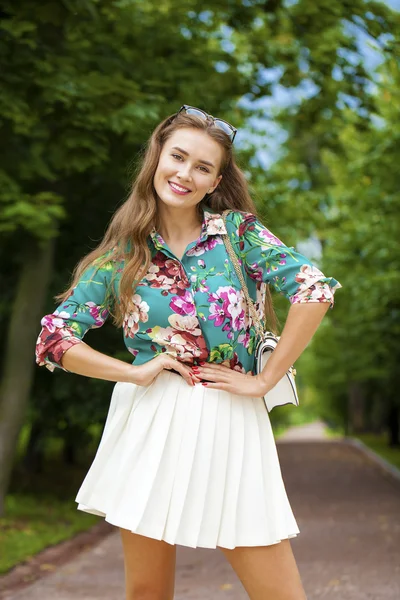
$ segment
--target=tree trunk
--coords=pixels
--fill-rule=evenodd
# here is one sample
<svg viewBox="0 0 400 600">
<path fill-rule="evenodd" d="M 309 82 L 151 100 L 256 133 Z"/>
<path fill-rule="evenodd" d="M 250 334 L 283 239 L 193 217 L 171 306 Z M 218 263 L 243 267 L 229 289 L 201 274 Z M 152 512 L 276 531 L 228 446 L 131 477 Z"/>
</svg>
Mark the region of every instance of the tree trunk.
<svg viewBox="0 0 400 600">
<path fill-rule="evenodd" d="M 40 319 L 53 262 L 54 239 L 41 246 L 33 240 L 25 250 L 15 298 L 11 312 L 4 357 L 0 397 L 0 517 L 4 512 L 4 503 L 12 469 L 18 437 L 24 418 L 34 373 L 34 347 L 40 328 Z"/>
<path fill-rule="evenodd" d="M 372 404 L 370 414 L 370 424 L 369 428 L 371 432 L 377 435 L 381 434 L 382 432 L 386 430 L 387 411 L 386 408 L 386 400 L 385 396 L 381 390 L 373 392 L 372 397 Z"/>
<path fill-rule="evenodd" d="M 389 410 L 388 415 L 388 420 L 389 442 L 389 446 L 394 447 L 400 447 L 400 411 L 398 406 L 392 405 Z"/>
<path fill-rule="evenodd" d="M 72 439 L 68 438 L 64 440 L 63 453 L 63 459 L 65 464 L 71 466 L 77 465 L 76 464 L 76 447 Z"/>
<path fill-rule="evenodd" d="M 365 431 L 365 394 L 361 382 L 352 382 L 349 386 L 349 423 L 350 433 L 361 433 Z"/>
<path fill-rule="evenodd" d="M 35 421 L 32 426 L 23 462 L 23 469 L 33 474 L 42 472 L 43 462 L 43 430 L 39 421 Z"/>
</svg>

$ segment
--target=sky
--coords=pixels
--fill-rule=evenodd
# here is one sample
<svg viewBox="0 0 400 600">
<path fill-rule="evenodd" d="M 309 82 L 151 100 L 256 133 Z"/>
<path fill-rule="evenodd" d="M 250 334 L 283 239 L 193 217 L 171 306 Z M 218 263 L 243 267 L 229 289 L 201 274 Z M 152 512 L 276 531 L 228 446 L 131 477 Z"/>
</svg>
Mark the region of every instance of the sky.
<svg viewBox="0 0 400 600">
<path fill-rule="evenodd" d="M 384 0 L 383 3 L 389 6 L 395 10 L 399 10 L 400 12 L 400 0 Z"/>
</svg>

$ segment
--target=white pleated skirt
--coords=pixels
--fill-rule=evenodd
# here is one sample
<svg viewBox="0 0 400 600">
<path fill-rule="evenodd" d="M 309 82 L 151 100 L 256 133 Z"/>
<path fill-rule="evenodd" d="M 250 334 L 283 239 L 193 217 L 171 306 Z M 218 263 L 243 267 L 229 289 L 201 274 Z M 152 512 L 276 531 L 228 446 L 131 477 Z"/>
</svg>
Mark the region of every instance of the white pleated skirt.
<svg viewBox="0 0 400 600">
<path fill-rule="evenodd" d="M 148 387 L 119 382 L 115 385 L 103 434 L 96 456 L 77 495 L 78 509 L 104 517 L 109 523 L 141 535 L 174 544 L 205 548 L 270 545 L 298 535 L 299 530 L 286 493 L 268 413 L 261 398 L 252 398 L 207 388 L 199 384 L 191 388 L 181 376 L 169 371 L 162 371 Z"/>
</svg>

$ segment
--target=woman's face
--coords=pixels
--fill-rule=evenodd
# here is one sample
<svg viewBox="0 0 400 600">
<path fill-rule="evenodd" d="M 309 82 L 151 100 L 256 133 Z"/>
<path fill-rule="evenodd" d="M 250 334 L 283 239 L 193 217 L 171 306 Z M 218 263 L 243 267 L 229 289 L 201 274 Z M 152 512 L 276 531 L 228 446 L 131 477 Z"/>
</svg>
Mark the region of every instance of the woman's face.
<svg viewBox="0 0 400 600">
<path fill-rule="evenodd" d="M 155 189 L 160 201 L 172 208 L 188 207 L 197 205 L 206 195 L 215 189 L 222 177 L 219 173 L 223 155 L 223 148 L 204 131 L 190 128 L 183 128 L 175 131 L 163 146 L 153 182 Z"/>
</svg>

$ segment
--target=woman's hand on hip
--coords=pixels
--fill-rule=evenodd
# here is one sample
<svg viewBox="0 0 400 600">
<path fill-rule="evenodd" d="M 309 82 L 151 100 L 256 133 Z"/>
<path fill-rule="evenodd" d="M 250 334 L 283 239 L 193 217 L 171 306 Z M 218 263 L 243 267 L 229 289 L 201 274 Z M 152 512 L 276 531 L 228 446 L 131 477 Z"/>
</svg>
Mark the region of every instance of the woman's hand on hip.
<svg viewBox="0 0 400 600">
<path fill-rule="evenodd" d="M 132 383 L 143 386 L 149 386 L 162 370 L 174 370 L 180 373 L 187 383 L 192 387 L 196 383 L 200 382 L 200 378 L 196 376 L 190 367 L 167 355 L 160 355 L 155 358 L 141 365 L 132 367 L 133 371 Z"/>
<path fill-rule="evenodd" d="M 206 363 L 202 366 L 192 368 L 202 381 L 201 383 L 208 388 L 224 390 L 239 395 L 254 397 L 262 397 L 269 391 L 266 387 L 266 384 L 259 377 L 254 375 L 250 372 L 246 374 L 232 369 L 223 365 L 214 363 Z"/>
</svg>

